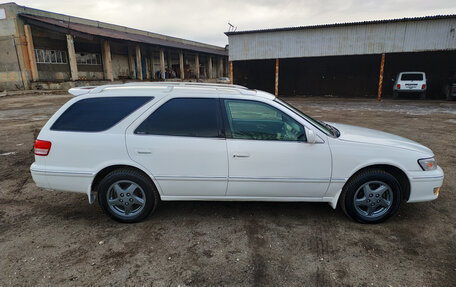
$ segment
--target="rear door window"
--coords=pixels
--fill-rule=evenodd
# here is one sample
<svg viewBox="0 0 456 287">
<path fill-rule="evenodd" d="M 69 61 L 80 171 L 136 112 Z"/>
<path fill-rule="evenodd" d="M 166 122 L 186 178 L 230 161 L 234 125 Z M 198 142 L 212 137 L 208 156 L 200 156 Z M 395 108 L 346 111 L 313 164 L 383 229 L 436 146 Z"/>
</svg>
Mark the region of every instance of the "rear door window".
<svg viewBox="0 0 456 287">
<path fill-rule="evenodd" d="M 423 80 L 423 74 L 417 73 L 408 73 L 406 74 L 402 74 L 401 79 L 401 80 L 406 81 L 419 81 Z"/>
<path fill-rule="evenodd" d="M 163 135 L 174 136 L 207 137 L 217 137 L 222 136 L 221 131 L 221 125 L 219 101 L 215 98 L 174 98 L 165 103 L 156 110 L 142 123 L 138 127 L 135 131 L 135 134 Z"/>
<path fill-rule="evenodd" d="M 106 130 L 114 126 L 137 109 L 153 99 L 153 97 L 99 97 L 97 98 L 91 98 L 80 100 L 69 107 L 54 123 L 51 127 L 51 130 L 62 131 L 89 132 L 98 132 Z"/>
</svg>

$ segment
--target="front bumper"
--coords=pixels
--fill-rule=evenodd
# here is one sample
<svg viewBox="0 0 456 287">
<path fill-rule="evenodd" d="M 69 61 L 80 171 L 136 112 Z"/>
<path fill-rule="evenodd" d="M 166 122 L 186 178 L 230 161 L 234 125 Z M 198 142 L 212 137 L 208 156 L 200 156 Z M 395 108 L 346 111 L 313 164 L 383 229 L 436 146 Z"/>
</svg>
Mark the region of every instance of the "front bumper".
<svg viewBox="0 0 456 287">
<path fill-rule="evenodd" d="M 442 187 L 444 176 L 443 170 L 438 166 L 436 170 L 431 171 L 427 171 L 415 172 L 411 174 L 410 181 L 410 196 L 408 201 L 409 203 L 416 202 L 430 201 L 435 199 L 438 197 L 438 193 L 434 195 L 434 189 Z"/>
</svg>

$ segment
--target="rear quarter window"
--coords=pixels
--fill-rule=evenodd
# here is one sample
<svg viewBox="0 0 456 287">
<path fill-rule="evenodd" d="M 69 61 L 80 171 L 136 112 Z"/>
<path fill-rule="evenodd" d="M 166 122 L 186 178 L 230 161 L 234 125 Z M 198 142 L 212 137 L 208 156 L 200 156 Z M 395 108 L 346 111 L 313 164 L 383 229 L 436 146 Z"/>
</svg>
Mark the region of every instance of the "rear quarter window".
<svg viewBox="0 0 456 287">
<path fill-rule="evenodd" d="M 153 97 L 101 97 L 97 98 L 90 98 L 81 100 L 76 102 L 67 109 L 54 123 L 51 127 L 51 130 L 60 131 L 91 132 L 98 132 L 106 130 L 112 127 L 143 105 L 153 99 Z"/>
</svg>

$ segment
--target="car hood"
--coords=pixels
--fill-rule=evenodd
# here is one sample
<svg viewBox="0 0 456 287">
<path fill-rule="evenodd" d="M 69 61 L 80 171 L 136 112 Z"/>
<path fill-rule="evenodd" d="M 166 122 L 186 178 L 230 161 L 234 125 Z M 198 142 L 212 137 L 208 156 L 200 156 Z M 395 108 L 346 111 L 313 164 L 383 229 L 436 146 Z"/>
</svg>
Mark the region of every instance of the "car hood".
<svg viewBox="0 0 456 287">
<path fill-rule="evenodd" d="M 406 138 L 392 134 L 372 129 L 365 128 L 351 125 L 335 123 L 328 123 L 336 128 L 341 132 L 339 139 L 345 141 L 357 142 L 364 143 L 382 145 L 411 150 L 418 152 L 423 153 L 429 156 L 433 156 L 433 152 L 428 148 L 416 142 Z"/>
</svg>

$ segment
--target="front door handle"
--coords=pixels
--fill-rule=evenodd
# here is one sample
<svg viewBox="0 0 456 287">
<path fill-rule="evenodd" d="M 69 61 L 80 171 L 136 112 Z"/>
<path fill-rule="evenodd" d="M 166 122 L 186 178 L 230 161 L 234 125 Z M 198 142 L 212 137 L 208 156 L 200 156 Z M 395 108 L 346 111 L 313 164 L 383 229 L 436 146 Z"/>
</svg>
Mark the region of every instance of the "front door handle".
<svg viewBox="0 0 456 287">
<path fill-rule="evenodd" d="M 247 153 L 236 153 L 232 155 L 234 156 L 232 157 L 237 158 L 247 158 L 251 156 Z"/>
<path fill-rule="evenodd" d="M 136 150 L 136 153 L 139 154 L 149 154 L 153 153 L 149 150 L 145 149 L 140 149 Z"/>
</svg>

